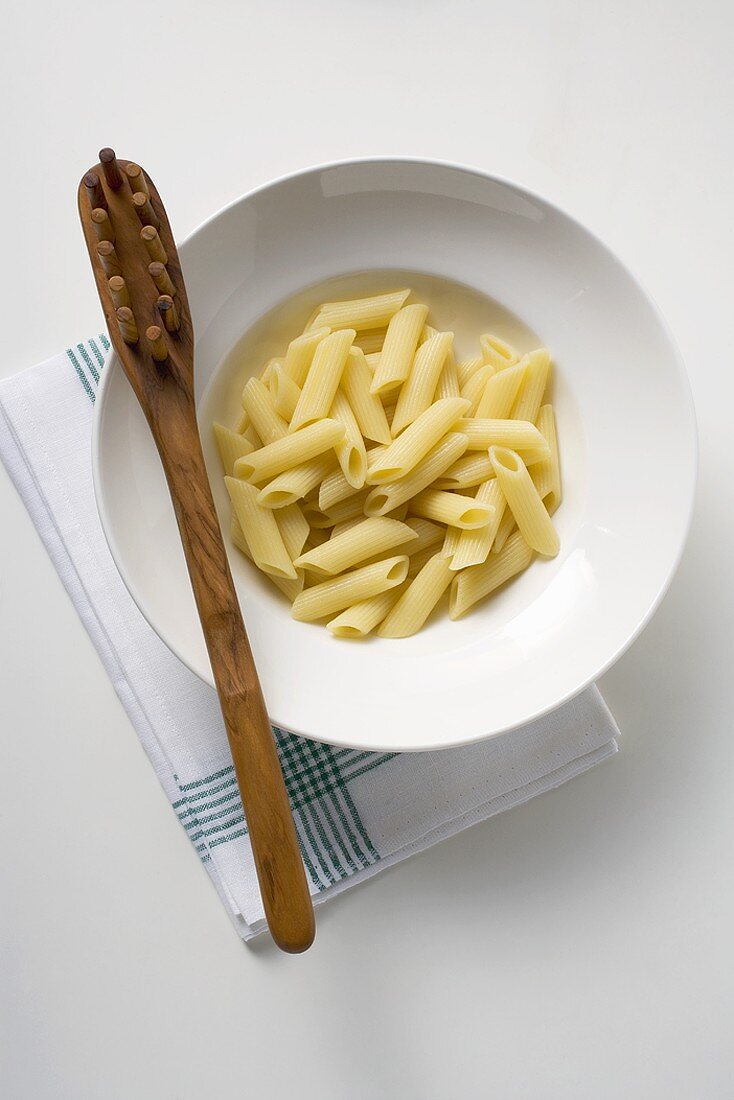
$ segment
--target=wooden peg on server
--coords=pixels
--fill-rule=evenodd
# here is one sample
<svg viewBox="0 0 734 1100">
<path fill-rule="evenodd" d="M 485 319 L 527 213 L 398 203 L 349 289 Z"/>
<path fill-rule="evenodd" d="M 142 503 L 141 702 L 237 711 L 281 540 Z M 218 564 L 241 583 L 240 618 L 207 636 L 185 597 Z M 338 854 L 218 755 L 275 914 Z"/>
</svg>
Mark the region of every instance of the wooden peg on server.
<svg viewBox="0 0 734 1100">
<path fill-rule="evenodd" d="M 159 262 L 152 262 L 148 268 L 149 272 L 153 280 L 161 295 L 175 296 L 176 292 L 175 288 L 164 264 Z"/>
<path fill-rule="evenodd" d="M 97 248 L 97 252 L 106 274 L 110 278 L 114 276 L 120 276 L 123 272 L 113 243 L 108 240 L 103 240 L 98 243 Z"/>
<path fill-rule="evenodd" d="M 120 276 L 113 276 L 108 282 L 111 295 L 116 308 L 123 307 L 131 307 L 131 301 L 127 286 L 124 279 Z"/>
<path fill-rule="evenodd" d="M 149 198 L 141 192 L 134 194 L 132 198 L 133 204 L 139 219 L 144 226 L 152 226 L 158 229 L 160 222 L 153 208 Z"/>
<path fill-rule="evenodd" d="M 159 236 L 157 229 L 152 225 L 146 225 L 140 230 L 140 235 L 147 250 L 151 261 L 167 264 L 168 260 L 167 254 Z"/>
<path fill-rule="evenodd" d="M 168 357 L 168 350 L 161 328 L 156 325 L 146 328 L 146 337 L 149 343 L 152 356 L 156 362 L 165 362 Z"/>
<path fill-rule="evenodd" d="M 90 171 L 84 175 L 83 181 L 92 209 L 100 208 L 106 211 L 108 207 L 107 201 L 99 177 L 96 172 Z"/>
<path fill-rule="evenodd" d="M 134 315 L 131 308 L 127 307 L 119 307 L 116 312 L 119 328 L 124 341 L 128 344 L 137 344 L 139 339 L 139 334 Z"/>
<path fill-rule="evenodd" d="M 143 172 L 140 166 L 131 162 L 125 166 L 125 171 L 131 188 L 134 194 L 141 193 L 149 198 L 149 189 Z"/>
<path fill-rule="evenodd" d="M 175 301 L 170 295 L 161 295 L 157 300 L 157 308 L 163 322 L 165 329 L 170 333 L 175 333 L 179 331 L 180 325 L 180 320 Z"/>
<path fill-rule="evenodd" d="M 114 245 L 115 240 L 115 236 L 113 228 L 106 209 L 100 208 L 96 208 L 92 210 L 91 219 L 94 230 L 99 241 L 108 241 Z"/>
<path fill-rule="evenodd" d="M 99 159 L 102 166 L 106 182 L 109 188 L 114 191 L 118 190 L 122 184 L 123 180 L 114 150 L 110 148 L 102 148 L 99 153 Z"/>
</svg>

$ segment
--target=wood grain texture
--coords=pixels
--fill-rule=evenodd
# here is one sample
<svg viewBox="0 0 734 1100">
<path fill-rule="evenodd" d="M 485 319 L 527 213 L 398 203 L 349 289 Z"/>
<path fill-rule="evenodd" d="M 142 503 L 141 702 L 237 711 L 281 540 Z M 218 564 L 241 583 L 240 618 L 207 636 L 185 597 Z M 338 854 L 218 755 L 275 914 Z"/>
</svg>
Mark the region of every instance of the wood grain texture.
<svg viewBox="0 0 734 1100">
<path fill-rule="evenodd" d="M 90 198 L 83 179 L 79 186 L 78 203 L 85 239 L 111 339 L 150 426 L 167 479 L 219 697 L 248 826 L 265 912 L 274 941 L 286 952 L 307 950 L 314 938 L 313 911 L 291 811 L 272 732 L 232 579 L 211 493 L 198 434 L 193 391 L 194 334 L 180 262 L 166 213 L 154 184 L 145 173 L 133 183 L 138 191 L 145 186 L 158 223 L 158 232 L 168 260 L 167 269 L 176 288 L 177 332 L 162 331 L 168 354 L 164 363 L 154 362 L 150 341 L 142 339 L 134 346 L 126 344 L 121 335 L 106 272 L 97 250 L 98 239 L 91 217 Z M 118 160 L 124 181 L 116 191 L 109 187 L 100 164 L 90 170 L 98 175 L 115 235 L 115 247 L 139 333 L 159 324 L 158 291 L 149 272 L 150 257 L 141 237 L 127 170 L 128 161 Z"/>
</svg>

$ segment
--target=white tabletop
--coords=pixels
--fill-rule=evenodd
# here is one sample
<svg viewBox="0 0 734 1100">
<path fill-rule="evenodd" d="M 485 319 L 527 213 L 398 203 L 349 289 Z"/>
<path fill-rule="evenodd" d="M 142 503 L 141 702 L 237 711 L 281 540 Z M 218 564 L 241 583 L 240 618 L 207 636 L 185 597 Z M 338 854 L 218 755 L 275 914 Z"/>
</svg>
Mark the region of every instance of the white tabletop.
<svg viewBox="0 0 734 1100">
<path fill-rule="evenodd" d="M 415 154 L 470 163 L 516 179 L 566 207 L 605 239 L 645 282 L 668 318 L 688 364 L 700 419 L 702 466 L 694 526 L 682 566 L 653 624 L 601 684 L 624 733 L 621 754 L 584 777 L 412 859 L 320 910 L 317 945 L 302 958 L 280 956 L 265 939 L 242 946 L 169 805 L 24 510 L 4 473 L 0 474 L 0 774 L 2 826 L 3 1092 L 10 1098 L 194 1098 L 224 1096 L 436 1100 L 493 1095 L 504 1098 L 724 1098 L 732 1095 L 732 929 L 734 925 L 731 691 L 732 625 L 732 359 L 734 135 L 724 112 L 734 93 L 734 9 L 722 0 L 594 3 L 340 0 L 107 5 L 14 4 L 2 66 L 3 374 L 15 372 L 100 329 L 101 317 L 75 213 L 76 181 L 104 143 L 150 166 L 181 237 L 218 207 L 258 183 L 306 164 L 368 153 Z"/>
</svg>

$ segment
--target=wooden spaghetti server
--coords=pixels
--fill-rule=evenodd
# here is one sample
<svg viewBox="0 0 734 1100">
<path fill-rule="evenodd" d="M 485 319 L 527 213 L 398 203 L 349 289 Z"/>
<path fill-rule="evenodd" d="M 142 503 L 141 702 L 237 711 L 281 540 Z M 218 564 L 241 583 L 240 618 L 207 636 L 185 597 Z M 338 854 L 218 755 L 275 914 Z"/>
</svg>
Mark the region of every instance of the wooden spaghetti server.
<svg viewBox="0 0 734 1100">
<path fill-rule="evenodd" d="M 286 952 L 302 952 L 314 942 L 314 915 L 286 789 L 255 666 L 234 587 L 208 481 L 198 433 L 193 386 L 194 333 L 178 253 L 161 199 L 149 176 L 137 164 L 117 159 L 112 149 L 102 149 L 99 162 L 83 176 L 78 193 L 79 212 L 97 286 L 112 342 L 153 434 L 167 480 L 217 688 L 247 822 L 266 917 L 275 942 Z"/>
</svg>

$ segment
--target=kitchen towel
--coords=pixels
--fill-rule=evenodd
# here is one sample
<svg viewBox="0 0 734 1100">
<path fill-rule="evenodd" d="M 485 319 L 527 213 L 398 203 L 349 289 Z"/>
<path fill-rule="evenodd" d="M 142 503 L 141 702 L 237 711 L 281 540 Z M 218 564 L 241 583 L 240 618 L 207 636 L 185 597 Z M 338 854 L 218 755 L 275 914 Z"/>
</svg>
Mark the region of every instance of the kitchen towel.
<svg viewBox="0 0 734 1100">
<path fill-rule="evenodd" d="M 0 454 L 95 645 L 174 810 L 211 877 L 239 934 L 246 940 L 264 930 L 265 923 L 248 836 L 215 692 L 191 673 L 156 636 L 132 600 L 115 567 L 100 524 L 92 487 L 91 442 L 94 400 L 110 347 L 106 335 L 76 345 L 42 364 L 0 382 Z M 318 904 L 400 860 L 497 813 L 517 805 L 576 776 L 616 752 L 618 729 L 597 689 L 592 687 L 549 715 L 507 735 L 467 747 L 426 753 L 371 753 L 335 747 L 275 730 L 311 891 Z"/>
</svg>

